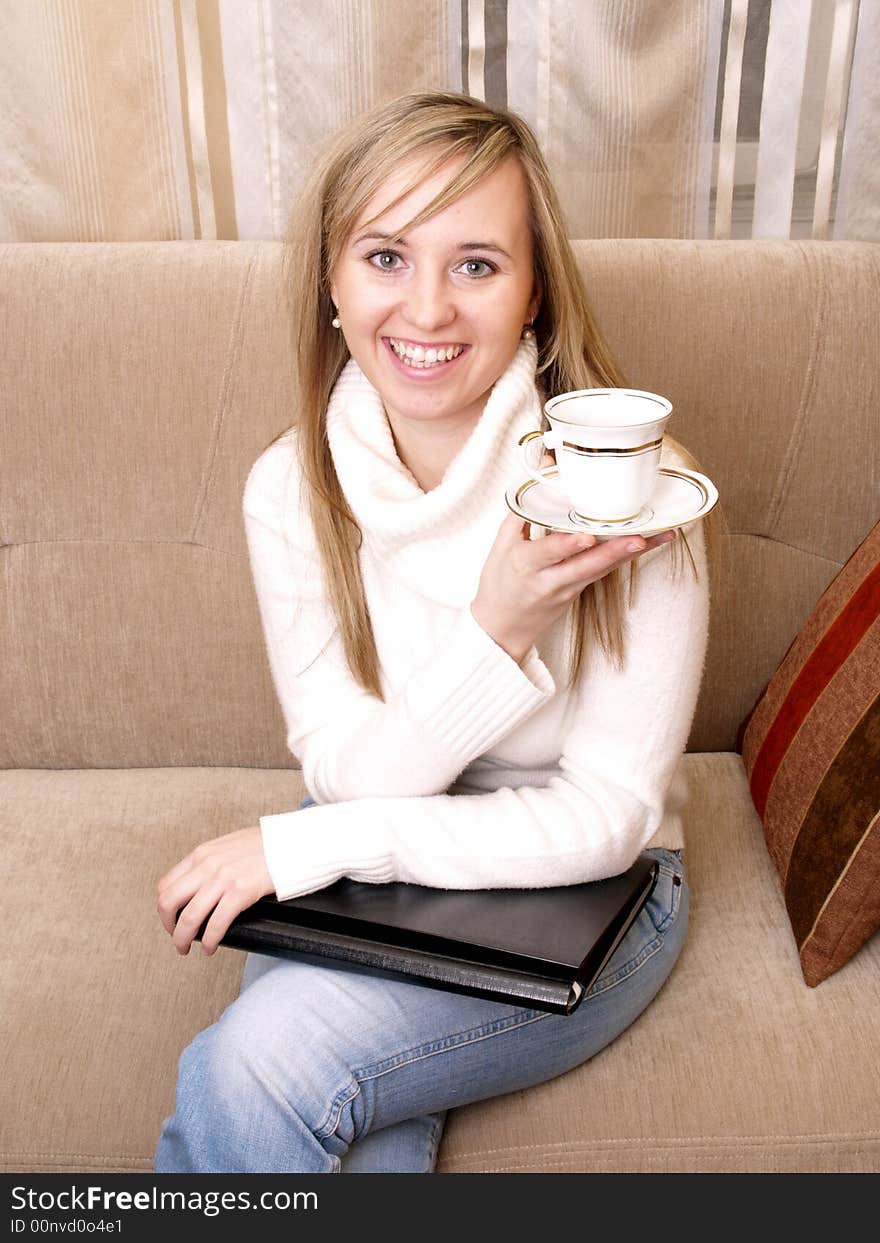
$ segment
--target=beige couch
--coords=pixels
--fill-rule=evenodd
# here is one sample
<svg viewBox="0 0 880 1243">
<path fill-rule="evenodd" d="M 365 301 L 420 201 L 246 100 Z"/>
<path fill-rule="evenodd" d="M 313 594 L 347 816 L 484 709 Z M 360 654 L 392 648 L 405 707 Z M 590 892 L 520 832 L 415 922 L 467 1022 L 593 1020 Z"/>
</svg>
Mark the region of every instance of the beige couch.
<svg viewBox="0 0 880 1243">
<path fill-rule="evenodd" d="M 172 1108 L 178 1054 L 235 997 L 244 959 L 236 950 L 179 959 L 155 912 L 155 881 L 194 844 L 298 805 L 304 787 L 284 742 L 249 573 L 239 504 L 247 470 L 268 442 L 295 419 L 277 245 L 203 242 L 190 244 L 23 244 L 0 247 L 4 360 L 0 430 L 0 811 L 3 839 L 1 1168 L 8 1171 L 149 1171 L 162 1119 Z M 694 891 L 689 939 L 669 984 L 635 1026 L 589 1063 L 540 1087 L 450 1112 L 438 1171 L 863 1171 L 880 1169 L 878 1058 L 880 938 L 874 937 L 845 968 L 812 991 L 803 984 L 778 885 L 734 746 L 737 727 L 817 598 L 877 517 L 876 481 L 869 476 L 880 398 L 874 326 L 880 313 L 879 246 L 855 243 L 591 241 L 578 247 L 596 309 L 635 386 L 666 393 L 675 404 L 669 432 L 689 446 L 718 485 L 729 525 L 723 586 L 717 595 L 703 689 L 685 763 L 691 783 L 686 856 Z"/>
</svg>

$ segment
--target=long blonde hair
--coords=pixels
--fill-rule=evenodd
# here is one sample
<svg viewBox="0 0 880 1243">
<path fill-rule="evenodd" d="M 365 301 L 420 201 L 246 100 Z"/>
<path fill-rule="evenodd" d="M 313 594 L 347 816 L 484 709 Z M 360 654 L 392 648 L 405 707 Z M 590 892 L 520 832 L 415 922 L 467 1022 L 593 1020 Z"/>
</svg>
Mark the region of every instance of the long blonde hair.
<svg viewBox="0 0 880 1243">
<path fill-rule="evenodd" d="M 334 267 L 359 218 L 393 171 L 416 153 L 426 158 L 419 177 L 427 176 L 457 160 L 460 168 L 436 197 L 399 230 L 401 234 L 443 209 L 511 156 L 518 158 L 528 185 L 536 271 L 543 298 L 534 325 L 538 350 L 538 383 L 548 395 L 592 387 L 629 387 L 593 317 L 567 235 L 558 199 L 535 137 L 521 118 L 461 94 L 419 93 L 401 97 L 352 122 L 338 136 L 314 168 L 293 213 L 283 248 L 284 285 L 290 299 L 297 389 L 295 397 L 300 464 L 327 589 L 353 678 L 365 689 L 383 700 L 378 657 L 357 554 L 363 537 L 339 483 L 327 440 L 325 417 L 330 394 L 349 356 L 343 336 L 330 325 L 334 312 L 329 290 Z M 619 669 L 624 661 L 623 572 L 618 568 L 583 590 L 573 605 L 569 677 L 572 685 L 579 679 L 592 635 Z M 663 555 L 673 555 L 677 573 L 685 548 L 694 574 L 697 568 L 682 530 Z M 704 521 L 710 565 L 716 565 L 719 542 L 712 513 Z M 629 563 L 629 604 L 638 582 L 638 557 Z M 667 435 L 666 442 L 679 450 L 692 469 L 701 469 L 690 453 Z M 411 184 L 385 210 L 403 199 L 414 188 Z"/>
</svg>

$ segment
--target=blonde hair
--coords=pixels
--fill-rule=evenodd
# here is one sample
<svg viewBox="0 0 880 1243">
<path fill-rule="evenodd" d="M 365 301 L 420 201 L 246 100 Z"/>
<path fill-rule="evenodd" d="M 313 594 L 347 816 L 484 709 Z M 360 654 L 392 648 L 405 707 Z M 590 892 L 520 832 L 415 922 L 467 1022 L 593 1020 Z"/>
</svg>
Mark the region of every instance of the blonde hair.
<svg viewBox="0 0 880 1243">
<path fill-rule="evenodd" d="M 339 484 L 327 439 L 325 417 L 330 394 L 349 356 L 342 334 L 330 326 L 334 311 L 329 290 L 334 267 L 363 211 L 389 178 L 411 155 L 425 156 L 419 180 L 459 160 L 459 169 L 434 199 L 400 229 L 401 234 L 440 211 L 512 156 L 518 159 L 527 181 L 537 280 L 543 297 L 534 324 L 538 349 L 538 382 L 548 395 L 590 387 L 629 387 L 599 330 L 589 306 L 552 182 L 534 135 L 521 118 L 461 94 L 420 93 L 403 96 L 354 121 L 339 134 L 313 170 L 297 204 L 283 249 L 284 284 L 290 299 L 297 384 L 296 404 L 300 463 L 326 585 L 352 675 L 363 688 L 383 700 L 376 647 L 357 557 L 363 536 Z M 573 604 L 569 677 L 572 685 L 579 679 L 592 635 L 619 669 L 624 657 L 623 574 L 619 568 L 584 589 Z M 676 573 L 686 550 L 694 574 L 697 569 L 683 530 L 662 555 L 673 555 Z M 716 566 L 719 544 L 712 513 L 704 521 L 710 565 Z M 629 565 L 629 605 L 638 582 L 638 557 Z M 690 453 L 667 435 L 666 439 L 693 469 L 701 469 Z M 414 188 L 412 184 L 382 210 L 394 206 Z"/>
</svg>

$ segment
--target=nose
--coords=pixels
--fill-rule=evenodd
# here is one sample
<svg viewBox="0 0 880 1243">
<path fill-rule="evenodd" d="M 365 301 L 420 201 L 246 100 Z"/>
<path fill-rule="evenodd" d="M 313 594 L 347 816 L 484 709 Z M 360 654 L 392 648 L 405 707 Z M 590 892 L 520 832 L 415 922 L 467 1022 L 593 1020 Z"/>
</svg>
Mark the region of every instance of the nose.
<svg viewBox="0 0 880 1243">
<path fill-rule="evenodd" d="M 407 291 L 404 313 L 408 321 L 414 328 L 426 333 L 433 332 L 448 325 L 455 317 L 455 309 L 452 292 L 448 285 L 445 273 L 423 269 L 418 273 Z"/>
</svg>

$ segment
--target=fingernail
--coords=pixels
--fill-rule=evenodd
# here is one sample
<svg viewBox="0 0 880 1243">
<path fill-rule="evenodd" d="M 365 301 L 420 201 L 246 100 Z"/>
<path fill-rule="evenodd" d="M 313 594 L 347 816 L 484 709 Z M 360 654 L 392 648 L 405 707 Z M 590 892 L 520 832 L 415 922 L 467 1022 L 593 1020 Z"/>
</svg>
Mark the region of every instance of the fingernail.
<svg viewBox="0 0 880 1243">
<path fill-rule="evenodd" d="M 662 544 L 670 542 L 676 538 L 674 531 L 670 531 L 665 533 L 660 537 L 658 542 Z"/>
<path fill-rule="evenodd" d="M 640 542 L 636 541 L 631 541 L 627 546 L 627 552 L 636 552 L 642 550 L 643 546 Z"/>
</svg>

